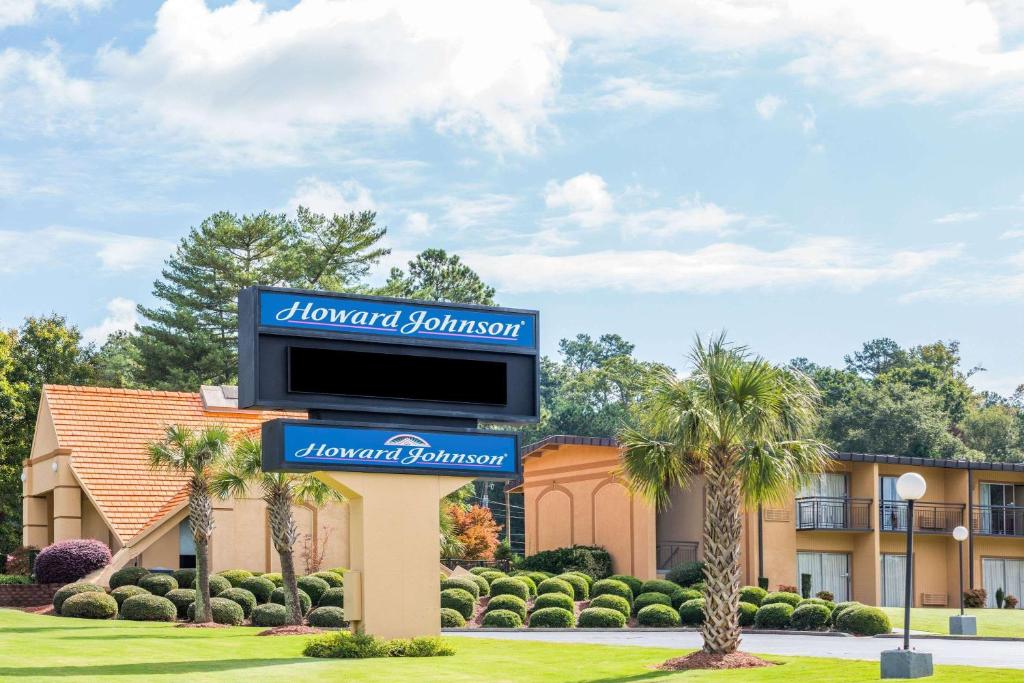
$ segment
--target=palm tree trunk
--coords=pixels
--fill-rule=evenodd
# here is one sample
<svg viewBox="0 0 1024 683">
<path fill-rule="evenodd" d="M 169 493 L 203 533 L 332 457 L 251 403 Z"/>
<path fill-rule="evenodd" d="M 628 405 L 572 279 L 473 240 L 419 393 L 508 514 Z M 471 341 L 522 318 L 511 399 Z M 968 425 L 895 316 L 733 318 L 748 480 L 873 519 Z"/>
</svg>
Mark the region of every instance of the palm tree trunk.
<svg viewBox="0 0 1024 683">
<path fill-rule="evenodd" d="M 706 591 L 705 600 L 705 619 L 701 629 L 705 651 L 714 654 L 728 654 L 736 651 L 740 643 L 738 612 L 740 581 L 739 549 L 742 526 L 740 485 L 733 467 L 733 457 L 727 450 L 712 453 L 706 472 L 706 499 L 703 538 L 704 542 Z"/>
<path fill-rule="evenodd" d="M 285 606 L 289 612 L 289 625 L 301 625 L 303 621 L 302 607 L 299 596 L 294 561 L 293 547 L 297 537 L 297 528 L 292 515 L 292 496 L 286 491 L 276 491 L 267 501 L 272 535 L 275 547 L 279 555 L 284 590 Z"/>
<path fill-rule="evenodd" d="M 212 619 L 210 588 L 209 543 L 214 526 L 212 502 L 205 481 L 200 482 L 193 480 L 189 500 L 190 523 L 196 547 L 197 581 L 197 596 L 194 623 L 209 623 Z"/>
</svg>

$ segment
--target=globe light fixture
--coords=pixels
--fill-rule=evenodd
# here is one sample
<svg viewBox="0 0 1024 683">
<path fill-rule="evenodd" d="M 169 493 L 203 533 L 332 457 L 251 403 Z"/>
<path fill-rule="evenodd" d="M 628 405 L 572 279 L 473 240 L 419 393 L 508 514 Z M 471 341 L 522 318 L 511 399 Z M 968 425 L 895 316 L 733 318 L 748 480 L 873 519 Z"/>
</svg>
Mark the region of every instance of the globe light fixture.
<svg viewBox="0 0 1024 683">
<path fill-rule="evenodd" d="M 959 582 L 958 586 L 960 594 L 959 606 L 960 605 L 959 615 L 953 615 L 949 617 L 949 631 L 951 635 L 977 635 L 976 620 L 974 615 L 968 616 L 964 614 L 964 590 L 963 567 L 963 542 L 969 538 L 969 530 L 961 525 L 953 529 L 952 535 L 957 544 L 959 560 Z"/>
<path fill-rule="evenodd" d="M 53 472 L 57 472 L 58 470 L 58 463 L 55 459 L 51 464 L 51 468 Z"/>
<path fill-rule="evenodd" d="M 957 541 L 962 543 L 963 541 L 967 540 L 969 533 L 966 527 L 962 526 L 958 526 L 952 531 L 953 538 Z"/>
<path fill-rule="evenodd" d="M 919 474 L 914 472 L 904 474 L 899 477 L 896 483 L 896 489 L 897 493 L 903 500 L 910 501 L 915 501 L 920 499 L 924 496 L 927 486 L 924 477 Z"/>
</svg>

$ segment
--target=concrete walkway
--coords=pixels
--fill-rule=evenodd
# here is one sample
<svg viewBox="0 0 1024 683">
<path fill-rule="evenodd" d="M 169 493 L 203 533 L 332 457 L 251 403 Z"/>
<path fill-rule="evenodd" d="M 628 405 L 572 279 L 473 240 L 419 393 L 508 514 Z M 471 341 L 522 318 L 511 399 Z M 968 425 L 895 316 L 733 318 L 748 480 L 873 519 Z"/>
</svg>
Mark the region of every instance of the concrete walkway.
<svg viewBox="0 0 1024 683">
<path fill-rule="evenodd" d="M 899 639 L 755 634 L 744 634 L 742 648 L 747 652 L 779 655 L 808 656 L 878 661 L 882 650 L 894 649 L 902 645 Z M 558 643 L 582 643 L 610 645 L 681 648 L 691 649 L 701 647 L 702 642 L 698 632 L 646 632 L 640 631 L 608 632 L 590 632 L 581 629 L 561 632 L 448 632 L 445 636 L 538 641 Z M 936 664 L 947 664 L 1024 669 L 1024 649 L 1013 643 L 990 641 L 959 641 L 913 637 L 912 648 L 932 653 Z"/>
</svg>

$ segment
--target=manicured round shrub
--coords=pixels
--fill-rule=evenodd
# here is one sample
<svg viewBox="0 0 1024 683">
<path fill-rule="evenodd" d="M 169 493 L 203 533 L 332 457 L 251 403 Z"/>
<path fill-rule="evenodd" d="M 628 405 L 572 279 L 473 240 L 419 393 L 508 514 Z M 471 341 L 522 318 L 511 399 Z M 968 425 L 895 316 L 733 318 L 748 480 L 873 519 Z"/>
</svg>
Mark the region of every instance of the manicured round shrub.
<svg viewBox="0 0 1024 683">
<path fill-rule="evenodd" d="M 510 610 L 502 609 L 489 611 L 485 614 L 481 623 L 484 627 L 509 628 L 521 628 L 523 625 L 523 618 L 517 613 Z"/>
<path fill-rule="evenodd" d="M 614 609 L 622 613 L 628 619 L 631 613 L 630 604 L 625 598 L 617 595 L 608 594 L 604 594 L 596 597 L 590 601 L 589 606 L 595 608 L 605 608 Z M 548 594 L 551 595 L 562 595 L 560 594 Z"/>
<path fill-rule="evenodd" d="M 635 595 L 630 587 L 626 582 L 609 578 L 596 581 L 591 592 L 591 596 L 595 597 L 603 595 L 615 595 L 621 597 L 631 604 Z"/>
<path fill-rule="evenodd" d="M 668 595 L 671 599 L 672 606 L 676 609 L 684 603 L 690 600 L 697 599 L 704 597 L 702 593 L 696 590 L 689 588 L 678 588 Z"/>
<path fill-rule="evenodd" d="M 626 624 L 626 617 L 616 609 L 597 607 L 590 607 L 581 611 L 577 619 L 577 626 L 583 628 L 623 628 Z"/>
<path fill-rule="evenodd" d="M 787 604 L 794 608 L 799 605 L 803 598 L 799 594 L 787 592 L 772 592 L 765 595 L 761 602 L 761 606 L 779 603 Z"/>
<path fill-rule="evenodd" d="M 329 588 L 323 595 L 318 603 L 318 607 L 332 606 L 337 607 L 344 607 L 344 588 Z"/>
<path fill-rule="evenodd" d="M 681 586 L 673 582 L 660 579 L 654 579 L 643 582 L 641 587 L 640 594 L 653 592 L 669 595 Z"/>
<path fill-rule="evenodd" d="M 138 585 L 154 595 L 163 596 L 167 593 L 172 590 L 178 589 L 179 587 L 175 579 L 171 575 L 151 573 L 139 580 Z"/>
<path fill-rule="evenodd" d="M 652 604 L 661 604 L 672 607 L 672 599 L 667 595 L 655 592 L 650 592 L 639 595 L 634 601 L 633 606 L 633 612 L 636 613 L 641 609 Z"/>
<path fill-rule="evenodd" d="M 462 628 L 466 626 L 466 620 L 458 611 L 450 608 L 441 608 L 441 624 L 442 628 Z"/>
<path fill-rule="evenodd" d="M 704 563 L 697 561 L 677 565 L 668 571 L 666 575 L 666 579 L 683 587 L 687 587 L 703 580 L 703 575 Z"/>
<path fill-rule="evenodd" d="M 543 580 L 538 586 L 538 596 L 550 593 L 562 593 L 568 595 L 571 599 L 575 600 L 575 593 L 572 585 L 564 580 L 559 578 L 551 578 Z"/>
<path fill-rule="evenodd" d="M 456 588 L 441 591 L 441 607 L 454 609 L 460 613 L 465 619 L 471 618 L 474 610 L 475 601 L 471 593 L 462 589 Z"/>
<path fill-rule="evenodd" d="M 535 596 L 537 593 L 537 586 L 535 582 L 528 576 L 524 575 L 519 575 L 510 578 L 512 578 L 523 583 L 527 586 L 529 596 Z"/>
<path fill-rule="evenodd" d="M 121 608 L 120 619 L 135 621 L 151 621 L 174 622 L 178 614 L 176 605 L 166 597 L 154 595 L 138 595 L 125 600 Z"/>
<path fill-rule="evenodd" d="M 543 581 L 554 576 L 545 572 L 533 571 L 520 571 L 515 574 L 517 575 L 526 576 L 530 578 L 536 586 L 538 585 Z"/>
<path fill-rule="evenodd" d="M 217 573 L 218 575 L 227 579 L 230 583 L 232 587 L 239 587 L 244 580 L 253 576 L 253 573 L 247 570 L 241 569 L 229 569 Z"/>
<path fill-rule="evenodd" d="M 604 581 L 610 580 L 622 582 L 630 588 L 631 595 L 628 599 L 631 601 L 633 596 L 639 595 L 643 584 L 642 580 L 630 575 L 616 574 L 610 576 L 606 579 L 601 579 Z M 594 596 L 598 581 L 592 587 L 591 594 Z"/>
<path fill-rule="evenodd" d="M 587 583 L 588 587 L 592 587 L 596 580 L 593 576 L 584 572 L 580 571 L 572 570 L 574 571 L 568 571 L 564 573 L 578 576 L 583 579 Z"/>
<path fill-rule="evenodd" d="M 574 602 L 570 596 L 559 592 L 554 593 L 549 593 L 538 595 L 533 604 L 533 611 L 548 608 L 558 608 L 570 611 L 574 611 Z"/>
<path fill-rule="evenodd" d="M 218 595 L 222 592 L 232 587 L 229 581 L 224 577 L 217 575 L 211 575 L 209 578 L 210 593 L 212 598 Z M 198 576 L 191 587 L 198 590 Z"/>
<path fill-rule="evenodd" d="M 503 572 L 492 569 L 479 574 L 478 575 L 487 580 L 489 584 L 493 583 L 495 580 L 503 578 L 508 578 L 508 575 Z"/>
<path fill-rule="evenodd" d="M 474 581 L 464 578 L 451 577 L 441 581 L 440 588 L 443 590 L 455 588 L 463 589 L 472 594 L 475 598 L 479 598 L 479 587 Z"/>
<path fill-rule="evenodd" d="M 739 604 L 738 609 L 739 625 L 742 627 L 748 627 L 753 626 L 758 606 L 754 605 L 754 604 L 741 601 Z"/>
<path fill-rule="evenodd" d="M 317 604 L 322 596 L 331 586 L 323 579 L 311 575 L 299 577 L 296 582 L 299 588 L 307 593 L 314 604 Z"/>
<path fill-rule="evenodd" d="M 552 607 L 535 610 L 530 616 L 529 625 L 530 628 L 572 628 L 574 621 L 574 615 L 571 611 L 558 608 Z"/>
<path fill-rule="evenodd" d="M 330 587 L 335 588 L 341 588 L 344 584 L 344 580 L 342 575 L 332 571 L 319 571 L 310 575 L 319 578 L 327 582 Z"/>
<path fill-rule="evenodd" d="M 486 579 L 476 575 L 471 575 L 466 578 L 475 582 L 479 589 L 479 597 L 488 596 L 490 592 L 489 584 Z"/>
<path fill-rule="evenodd" d="M 824 606 L 831 612 L 836 606 L 834 602 L 825 600 L 820 598 L 808 598 L 802 600 L 797 606 L 797 608 L 809 604 Z"/>
<path fill-rule="evenodd" d="M 789 627 L 791 616 L 794 611 L 793 606 L 785 602 L 776 602 L 762 605 L 755 614 L 754 627 L 760 629 L 785 629 Z"/>
<path fill-rule="evenodd" d="M 740 591 L 740 601 L 752 604 L 759 607 L 762 603 L 763 599 L 767 596 L 768 592 L 765 590 L 757 586 L 743 586 Z"/>
<path fill-rule="evenodd" d="M 679 607 L 678 612 L 681 623 L 688 626 L 696 626 L 702 624 L 704 620 L 704 608 L 705 602 L 704 598 L 697 598 L 684 603 Z"/>
<path fill-rule="evenodd" d="M 240 583 L 239 587 L 248 591 L 253 594 L 259 604 L 264 604 L 268 602 L 275 587 L 273 582 L 261 576 L 254 576 L 246 579 Z"/>
<path fill-rule="evenodd" d="M 856 601 L 844 601 L 844 602 L 837 603 L 830 616 L 830 624 L 835 625 L 838 619 L 843 612 L 853 607 L 858 607 L 863 605 Z"/>
<path fill-rule="evenodd" d="M 679 613 L 670 607 L 662 604 L 652 604 L 639 611 L 637 618 L 639 625 L 649 627 L 674 627 L 681 625 L 681 619 Z"/>
<path fill-rule="evenodd" d="M 112 619 L 118 614 L 118 603 L 114 598 L 104 592 L 94 592 L 90 591 L 75 594 L 69 597 L 63 602 L 60 614 L 65 617 L 92 619 Z"/>
<path fill-rule="evenodd" d="M 56 591 L 53 598 L 53 603 L 54 611 L 58 614 L 62 613 L 61 607 L 64 601 L 74 595 L 81 593 L 87 592 L 106 593 L 102 587 L 89 583 L 81 582 L 66 585 Z"/>
<path fill-rule="evenodd" d="M 512 612 L 518 615 L 521 622 L 525 622 L 527 613 L 527 607 L 526 602 L 516 596 L 508 594 L 505 594 L 493 597 L 488 602 L 486 610 L 489 612 L 496 610 L 503 610 Z"/>
<path fill-rule="evenodd" d="M 475 575 L 481 575 L 485 573 L 493 572 L 498 571 L 493 568 L 494 567 L 480 566 L 469 568 L 469 572 Z"/>
<path fill-rule="evenodd" d="M 261 574 L 261 577 L 271 581 L 277 587 L 282 587 L 284 582 L 282 573 L 276 572 Z"/>
<path fill-rule="evenodd" d="M 565 573 L 555 577 L 567 582 L 573 587 L 574 595 L 574 599 L 578 601 L 587 600 L 590 594 L 590 587 L 587 581 L 574 573 Z"/>
<path fill-rule="evenodd" d="M 289 616 L 287 608 L 283 605 L 275 603 L 268 603 L 258 605 L 253 609 L 250 617 L 252 625 L 263 627 L 273 627 L 282 626 L 287 623 Z"/>
<path fill-rule="evenodd" d="M 700 581 L 691 585 L 687 587 L 693 590 L 699 591 L 702 595 L 706 595 L 707 591 L 707 585 L 705 581 Z"/>
<path fill-rule="evenodd" d="M 838 630 L 860 636 L 872 636 L 892 632 L 892 626 L 889 618 L 885 612 L 876 607 L 861 605 L 844 610 L 837 620 L 836 625 Z"/>
<path fill-rule="evenodd" d="M 193 568 L 183 568 L 172 571 L 171 575 L 178 583 L 179 587 L 191 587 L 195 583 L 197 575 L 197 570 Z"/>
<path fill-rule="evenodd" d="M 336 628 L 343 628 L 347 623 L 344 616 L 344 609 L 332 606 L 326 606 L 324 607 L 319 607 L 311 611 L 307 617 L 308 624 L 315 627 Z"/>
<path fill-rule="evenodd" d="M 821 630 L 827 627 L 830 611 L 827 606 L 818 604 L 808 603 L 797 607 L 794 611 L 790 618 L 790 627 L 796 630 L 807 631 L 814 631 Z"/>
<path fill-rule="evenodd" d="M 188 613 L 188 608 L 196 599 L 197 593 L 195 589 L 188 588 L 169 591 L 164 597 L 172 602 L 176 608 L 178 618 L 185 619 Z"/>
<path fill-rule="evenodd" d="M 92 572 L 107 566 L 111 560 L 110 548 L 100 541 L 92 539 L 72 539 L 57 542 L 42 549 L 36 557 L 34 572 L 38 583 L 66 583 L 78 581 Z"/>
<path fill-rule="evenodd" d="M 328 568 L 326 571 L 336 574 L 343 577 L 349 569 L 344 567 L 335 567 L 333 568 Z"/>
<path fill-rule="evenodd" d="M 235 587 L 227 590 L 219 594 L 218 598 L 228 599 L 234 601 L 242 608 L 244 617 L 248 618 L 258 602 L 253 593 L 243 588 Z"/>
<path fill-rule="evenodd" d="M 145 595 L 150 593 L 146 589 L 135 585 L 128 584 L 120 586 L 112 590 L 110 594 L 115 600 L 119 608 L 127 598 L 137 595 Z"/>
<path fill-rule="evenodd" d="M 518 579 L 509 577 L 495 579 L 491 582 L 490 589 L 490 595 L 492 599 L 501 595 L 514 595 L 525 601 L 529 598 L 529 590 L 526 584 Z"/>
<path fill-rule="evenodd" d="M 312 606 L 312 601 L 309 595 L 299 588 L 298 593 L 301 607 L 301 611 L 303 615 L 308 613 Z M 285 597 L 285 589 L 281 587 L 279 588 L 275 588 L 271 595 L 271 602 L 286 606 Z"/>
<path fill-rule="evenodd" d="M 244 614 L 240 605 L 233 601 L 225 598 L 216 597 L 211 599 L 212 616 L 214 623 L 230 625 L 240 625 L 244 620 Z M 188 619 L 194 621 L 195 607 L 195 603 L 191 604 L 188 610 Z"/>
<path fill-rule="evenodd" d="M 139 580 L 150 573 L 149 570 L 142 567 L 129 566 L 115 571 L 110 577 L 109 582 L 109 586 L 111 590 L 124 586 L 131 585 L 137 585 Z"/>
</svg>

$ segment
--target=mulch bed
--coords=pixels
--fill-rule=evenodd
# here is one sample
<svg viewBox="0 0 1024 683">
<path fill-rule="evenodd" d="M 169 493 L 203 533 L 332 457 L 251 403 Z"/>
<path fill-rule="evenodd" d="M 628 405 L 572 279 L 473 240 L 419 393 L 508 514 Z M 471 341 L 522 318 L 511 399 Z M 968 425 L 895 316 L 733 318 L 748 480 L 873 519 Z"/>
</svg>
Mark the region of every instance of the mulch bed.
<svg viewBox="0 0 1024 683">
<path fill-rule="evenodd" d="M 339 629 L 328 629 L 306 626 L 291 625 L 267 629 L 257 634 L 259 636 L 303 635 L 316 634 Z"/>
<path fill-rule="evenodd" d="M 728 669 L 751 668 L 774 666 L 775 663 L 766 661 L 750 654 L 739 652 L 723 655 L 698 651 L 684 657 L 674 658 L 666 661 L 657 666 L 656 669 L 669 671 L 699 669 Z"/>
<path fill-rule="evenodd" d="M 15 607 L 11 608 L 28 613 L 44 615 L 57 616 L 51 603 L 46 605 L 23 607 Z"/>
<path fill-rule="evenodd" d="M 176 628 L 229 628 L 229 625 L 215 623 L 211 622 L 207 623 L 198 623 L 185 622 L 177 624 Z"/>
</svg>

